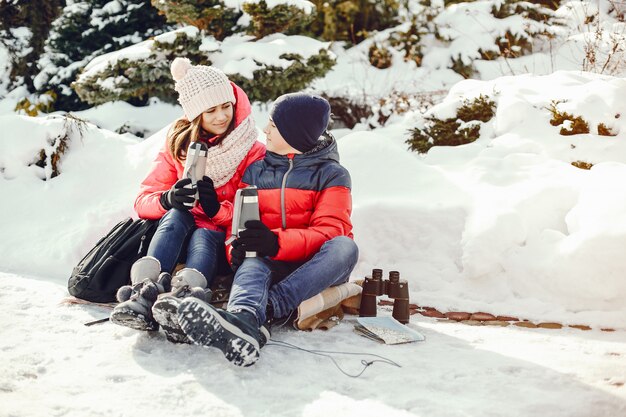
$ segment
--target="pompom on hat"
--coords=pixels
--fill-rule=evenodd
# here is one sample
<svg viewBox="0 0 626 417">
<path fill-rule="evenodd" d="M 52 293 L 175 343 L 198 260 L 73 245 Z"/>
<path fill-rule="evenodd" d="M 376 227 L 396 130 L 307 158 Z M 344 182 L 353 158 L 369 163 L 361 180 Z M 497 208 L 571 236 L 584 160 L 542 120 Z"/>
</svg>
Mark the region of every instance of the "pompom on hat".
<svg viewBox="0 0 626 417">
<path fill-rule="evenodd" d="M 283 95 L 276 99 L 270 114 L 270 117 L 276 126 L 281 135 L 289 145 L 301 152 L 305 153 L 314 148 L 317 144 L 319 139 L 327 128 L 330 117 L 330 105 L 328 101 L 320 96 L 303 93 L 292 93 Z"/>
<path fill-rule="evenodd" d="M 182 107 L 186 117 L 190 122 L 202 113 L 211 108 L 227 102 L 236 103 L 236 99 L 230 82 L 226 75 L 220 70 L 214 67 L 201 65 L 193 66 L 188 58 L 181 58 L 179 57 L 173 60 L 170 70 L 175 82 L 175 89 L 179 95 L 178 100 Z"/>
</svg>

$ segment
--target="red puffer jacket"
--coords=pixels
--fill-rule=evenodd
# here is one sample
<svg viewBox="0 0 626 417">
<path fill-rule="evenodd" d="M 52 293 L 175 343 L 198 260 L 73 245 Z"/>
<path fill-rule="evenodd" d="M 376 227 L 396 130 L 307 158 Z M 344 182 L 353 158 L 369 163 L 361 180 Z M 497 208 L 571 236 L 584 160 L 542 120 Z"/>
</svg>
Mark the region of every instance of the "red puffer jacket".
<svg viewBox="0 0 626 417">
<path fill-rule="evenodd" d="M 336 140 L 328 141 L 323 149 L 302 155 L 289 155 L 283 156 L 268 151 L 263 161 L 258 161 L 249 166 L 243 177 L 243 186 L 254 185 L 258 188 L 260 217 L 262 222 L 278 235 L 279 251 L 273 259 L 281 261 L 298 262 L 305 262 L 317 253 L 325 242 L 337 236 L 347 236 L 352 238 L 351 209 L 351 179 L 347 170 L 339 164 Z"/>
<path fill-rule="evenodd" d="M 170 189 L 181 177 L 185 166 L 174 158 L 166 142 L 157 156 L 151 170 L 141 184 L 140 191 L 135 201 L 134 207 L 139 217 L 147 219 L 160 219 L 167 211 L 162 206 L 159 201 L 162 194 Z M 236 191 L 246 168 L 254 162 L 262 159 L 265 154 L 265 146 L 260 142 L 256 141 L 237 168 L 235 174 L 226 184 L 216 189 L 221 206 L 217 214 L 212 219 L 207 216 L 198 204 L 190 211 L 194 216 L 197 227 L 224 231 L 229 230 L 232 219 L 232 203 Z M 244 91 L 231 82 L 237 101 L 235 107 L 235 127 L 251 114 L 251 106 L 248 98 Z"/>
</svg>

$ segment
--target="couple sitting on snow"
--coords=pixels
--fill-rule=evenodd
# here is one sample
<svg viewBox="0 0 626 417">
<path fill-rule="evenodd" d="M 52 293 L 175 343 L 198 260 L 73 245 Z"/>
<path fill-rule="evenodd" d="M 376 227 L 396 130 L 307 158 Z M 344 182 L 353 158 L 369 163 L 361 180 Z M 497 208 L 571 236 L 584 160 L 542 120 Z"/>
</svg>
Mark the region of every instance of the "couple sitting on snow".
<svg viewBox="0 0 626 417">
<path fill-rule="evenodd" d="M 151 171 L 142 183 L 134 208 L 142 219 L 161 219 L 146 256 L 138 260 L 131 269 L 131 285 L 120 288 L 117 297 L 120 302 L 110 316 L 114 323 L 140 330 L 164 330 L 169 340 L 219 348 L 234 365 L 249 366 L 258 360 L 261 348 L 269 340 L 272 321 L 291 315 L 303 301 L 331 286 L 346 282 L 357 261 L 358 249 L 352 238 L 350 175 L 339 163 L 336 140 L 326 131 L 330 115 L 330 104 L 319 96 L 297 93 L 283 95 L 275 101 L 265 129 L 267 148 L 258 140 L 249 101 L 245 93 L 219 70 L 208 66 L 193 66 L 188 59 L 178 58 L 172 62 L 171 71 L 185 116 L 174 123 Z M 230 247 L 224 242 L 233 217 L 233 200 L 237 189 L 248 185 L 257 186 L 260 221 L 249 221 Z M 184 187 L 192 180 L 182 177 L 186 151 L 191 141 L 202 141 L 208 146 L 205 176 L 197 182 L 197 190 Z M 206 298 L 215 275 L 229 273 L 232 267 L 235 272 L 227 309 L 215 309 Z M 171 276 L 178 262 L 186 266 Z M 257 257 L 246 257 L 246 252 L 256 252 Z"/>
</svg>

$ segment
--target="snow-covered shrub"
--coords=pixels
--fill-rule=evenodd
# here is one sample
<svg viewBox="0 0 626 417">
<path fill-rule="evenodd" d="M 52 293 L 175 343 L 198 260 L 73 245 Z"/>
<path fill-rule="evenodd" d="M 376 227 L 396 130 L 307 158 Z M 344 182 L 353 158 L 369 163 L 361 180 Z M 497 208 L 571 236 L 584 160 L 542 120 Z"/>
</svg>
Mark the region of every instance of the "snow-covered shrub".
<svg viewBox="0 0 626 417">
<path fill-rule="evenodd" d="M 370 32 L 381 30 L 398 25 L 398 15 L 401 1 L 394 0 L 312 0 L 316 7 L 317 16 L 311 25 L 310 30 L 314 36 L 328 41 L 343 40 L 356 44 L 367 38 Z"/>
<path fill-rule="evenodd" d="M 588 122 L 584 120 L 581 116 L 575 116 L 564 111 L 560 111 L 558 108 L 559 101 L 552 101 L 549 107 L 552 117 L 549 123 L 553 126 L 561 126 L 560 134 L 566 136 L 589 133 L 590 131 Z"/>
<path fill-rule="evenodd" d="M 313 55 L 307 58 L 297 54 L 284 54 L 279 56 L 280 60 L 289 62 L 289 66 L 285 68 L 273 65 L 266 65 L 261 69 L 255 70 L 252 79 L 246 77 L 238 74 L 230 74 L 229 78 L 240 85 L 247 93 L 251 100 L 256 101 L 269 101 L 285 93 L 300 91 L 309 85 L 315 78 L 322 77 L 333 66 L 335 62 L 331 55 L 325 50 L 320 50 L 319 54 Z"/>
<path fill-rule="evenodd" d="M 617 133 L 614 133 L 613 130 L 604 123 L 600 122 L 597 127 L 597 131 L 598 135 L 605 136 L 617 136 Z"/>
<path fill-rule="evenodd" d="M 53 20 L 58 16 L 63 2 L 59 0 L 42 1 L 32 0 L 24 0 L 0 1 L 0 41 L 6 49 L 8 55 L 2 59 L 5 63 L 9 79 L 4 81 L 10 88 L 19 85 L 26 85 L 31 91 L 33 86 L 33 78 L 38 72 L 36 61 L 43 51 L 44 45 Z"/>
<path fill-rule="evenodd" d="M 416 128 L 409 130 L 411 137 L 405 141 L 411 150 L 421 153 L 425 153 L 434 146 L 456 146 L 473 142 L 479 138 L 481 123 L 489 122 L 495 113 L 495 102 L 486 96 L 481 95 L 472 100 L 465 99 L 462 104 L 457 110 L 456 117 L 443 119 L 430 115 L 425 117 L 426 122 L 424 128 Z"/>
<path fill-rule="evenodd" d="M 242 7 L 243 11 L 251 17 L 251 23 L 246 32 L 259 39 L 274 33 L 295 34 L 302 34 L 310 24 L 313 18 L 313 8 L 310 2 L 302 0 L 298 3 L 291 1 L 271 1 L 259 0 L 255 1 L 247 0 Z"/>
<path fill-rule="evenodd" d="M 622 2 L 608 1 L 567 1 L 556 11 L 568 22 L 570 29 L 570 34 L 565 43 L 569 50 L 579 51 L 583 58 L 580 70 L 605 74 L 613 74 L 618 75 L 625 72 L 626 64 L 626 23 L 623 18 L 626 7 Z"/>
<path fill-rule="evenodd" d="M 160 35 L 151 40 L 146 41 L 115 52 L 97 57 L 86 66 L 84 71 L 72 85 L 82 100 L 91 104 L 100 104 L 110 101 L 120 100 L 127 101 L 137 104 L 144 104 L 151 97 L 156 97 L 165 102 L 176 103 L 176 94 L 173 88 L 173 82 L 170 70 L 170 63 L 176 57 L 188 57 L 194 64 L 211 65 L 205 53 L 200 51 L 202 40 L 199 30 L 190 26 Z"/>
<path fill-rule="evenodd" d="M 473 61 L 478 59 L 489 60 L 516 58 L 533 52 L 533 45 L 543 39 L 548 40 L 557 35 L 563 23 L 562 19 L 558 18 L 553 10 L 541 5 L 519 0 L 496 1 L 492 0 L 478 0 L 480 1 L 453 4 L 445 8 L 432 20 L 436 28 L 435 36 L 447 44 L 449 62 L 440 64 L 453 69 L 464 77 L 469 78 L 474 75 Z"/>
<path fill-rule="evenodd" d="M 191 25 L 121 50 L 98 57 L 89 63 L 72 86 L 84 100 L 92 104 L 98 104 L 116 100 L 145 102 L 149 97 L 156 97 L 166 102 L 175 103 L 177 95 L 174 90 L 169 65 L 176 56 L 186 56 L 196 65 L 214 65 L 224 71 L 230 79 L 240 85 L 253 101 L 268 101 L 282 94 L 303 89 L 314 79 L 325 74 L 334 64 L 333 56 L 328 50 L 329 45 L 303 36 L 288 36 L 277 34 L 258 40 L 246 35 L 234 35 L 220 42 L 211 37 L 203 37 L 202 32 Z"/>
<path fill-rule="evenodd" d="M 101 0 L 73 1 L 69 0 L 58 18 L 53 22 L 51 31 L 46 43 L 45 52 L 38 61 L 40 71 L 34 81 L 36 91 L 41 93 L 52 89 L 57 95 L 57 100 L 54 105 L 55 109 L 75 110 L 87 107 L 70 87 L 76 76 L 93 58 L 139 42 L 151 36 L 161 33 L 166 29 L 165 20 L 150 4 L 150 0 Z"/>
<path fill-rule="evenodd" d="M 389 68 L 392 64 L 392 56 L 388 49 L 384 47 L 378 43 L 372 43 L 370 47 L 368 52 L 368 56 L 370 64 L 377 68 L 382 69 Z"/>
<path fill-rule="evenodd" d="M 234 35 L 224 40 L 217 51 L 210 54 L 210 58 L 218 68 L 223 69 L 230 79 L 242 87 L 251 100 L 264 102 L 275 99 L 279 95 L 304 89 L 315 79 L 325 75 L 335 63 L 335 58 L 333 53 L 328 50 L 330 45 L 305 36 L 288 36 L 281 34 L 276 34 L 257 40 L 247 35 Z"/>
<path fill-rule="evenodd" d="M 333 128 L 343 128 L 343 127 L 351 129 L 356 125 L 365 121 L 372 117 L 373 114 L 371 106 L 347 97 L 330 97 L 326 96 L 325 98 L 329 101 L 332 111 Z"/>
<path fill-rule="evenodd" d="M 229 7 L 232 1 L 212 0 L 152 0 L 152 5 L 165 15 L 168 21 L 170 22 L 194 26 L 201 30 L 205 31 L 219 40 L 223 40 L 226 37 L 236 32 L 235 28 L 238 20 L 242 14 L 238 7 Z"/>
<path fill-rule="evenodd" d="M 33 117 L 37 116 L 41 113 L 49 113 L 53 111 L 54 103 L 56 99 L 56 93 L 52 89 L 38 96 L 34 95 L 30 98 L 26 97 L 19 101 L 14 109 L 18 113 L 23 113 L 29 116 Z"/>
<path fill-rule="evenodd" d="M 85 121 L 69 113 L 62 116 L 63 120 L 63 126 L 60 133 L 52 137 L 48 138 L 46 147 L 42 148 L 32 164 L 41 168 L 45 174 L 42 177 L 43 180 L 48 180 L 57 176 L 61 173 L 60 167 L 62 158 L 69 148 L 70 142 L 73 138 L 79 138 L 83 135 L 87 125 Z"/>
</svg>

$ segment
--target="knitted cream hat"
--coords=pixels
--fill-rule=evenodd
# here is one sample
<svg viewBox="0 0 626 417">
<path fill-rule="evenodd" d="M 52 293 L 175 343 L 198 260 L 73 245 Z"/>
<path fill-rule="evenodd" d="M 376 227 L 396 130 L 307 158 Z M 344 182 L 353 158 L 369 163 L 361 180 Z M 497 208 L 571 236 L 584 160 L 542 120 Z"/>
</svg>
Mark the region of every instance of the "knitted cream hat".
<svg viewBox="0 0 626 417">
<path fill-rule="evenodd" d="M 214 67 L 201 65 L 193 66 L 188 58 L 179 58 L 174 59 L 171 65 L 171 71 L 173 78 L 176 82 L 175 89 L 179 94 L 178 100 L 181 105 L 188 120 L 191 121 L 199 115 L 210 108 L 228 102 L 236 103 L 236 101 L 231 84 L 226 75 L 220 70 Z"/>
</svg>

